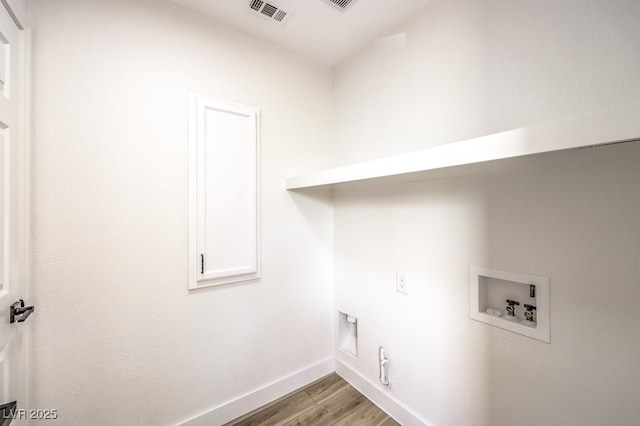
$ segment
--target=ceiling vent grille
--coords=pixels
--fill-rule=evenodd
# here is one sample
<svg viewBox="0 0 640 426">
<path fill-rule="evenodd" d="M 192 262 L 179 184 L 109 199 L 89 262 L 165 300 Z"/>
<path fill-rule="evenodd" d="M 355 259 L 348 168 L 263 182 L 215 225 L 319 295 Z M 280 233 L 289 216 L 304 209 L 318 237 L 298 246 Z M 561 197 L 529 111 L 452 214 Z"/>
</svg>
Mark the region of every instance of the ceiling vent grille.
<svg viewBox="0 0 640 426">
<path fill-rule="evenodd" d="M 323 0 L 326 2 L 342 11 L 344 11 L 356 0 Z"/>
<path fill-rule="evenodd" d="M 291 14 L 273 3 L 262 0 L 250 0 L 248 4 L 250 10 L 254 13 L 258 14 L 274 23 L 283 25 L 289 18 Z"/>
</svg>

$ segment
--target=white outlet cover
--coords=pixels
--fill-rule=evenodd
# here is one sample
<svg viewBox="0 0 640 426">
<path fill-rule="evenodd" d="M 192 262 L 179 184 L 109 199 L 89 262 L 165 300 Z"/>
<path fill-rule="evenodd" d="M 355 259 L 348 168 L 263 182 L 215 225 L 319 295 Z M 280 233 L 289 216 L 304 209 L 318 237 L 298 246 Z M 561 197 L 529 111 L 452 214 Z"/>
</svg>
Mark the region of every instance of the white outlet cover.
<svg viewBox="0 0 640 426">
<path fill-rule="evenodd" d="M 406 272 L 397 271 L 396 276 L 396 290 L 401 293 L 406 294 L 408 294 L 408 276 Z"/>
</svg>

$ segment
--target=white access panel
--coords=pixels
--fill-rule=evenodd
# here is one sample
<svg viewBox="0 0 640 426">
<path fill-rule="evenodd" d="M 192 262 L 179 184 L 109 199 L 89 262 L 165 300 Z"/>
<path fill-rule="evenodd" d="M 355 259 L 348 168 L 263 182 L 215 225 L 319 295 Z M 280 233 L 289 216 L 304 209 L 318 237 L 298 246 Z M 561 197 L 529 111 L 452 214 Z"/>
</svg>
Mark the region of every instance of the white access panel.
<svg viewBox="0 0 640 426">
<path fill-rule="evenodd" d="M 190 268 L 189 289 L 255 279 L 260 277 L 259 236 L 259 110 L 253 107 L 237 104 L 198 94 L 190 94 Z"/>
</svg>

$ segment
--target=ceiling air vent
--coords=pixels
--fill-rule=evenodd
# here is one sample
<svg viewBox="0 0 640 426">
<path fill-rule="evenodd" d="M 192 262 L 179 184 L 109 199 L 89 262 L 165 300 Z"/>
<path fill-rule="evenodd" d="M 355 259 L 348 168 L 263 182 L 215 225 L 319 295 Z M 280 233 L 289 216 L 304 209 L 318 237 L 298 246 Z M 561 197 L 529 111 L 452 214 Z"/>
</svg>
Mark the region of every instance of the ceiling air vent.
<svg viewBox="0 0 640 426">
<path fill-rule="evenodd" d="M 356 0 L 323 0 L 327 3 L 337 8 L 342 11 L 344 11 Z"/>
<path fill-rule="evenodd" d="M 266 18 L 275 23 L 283 25 L 289 18 L 291 14 L 273 3 L 262 0 L 249 0 L 249 7 L 252 12 L 258 14 L 264 18 Z"/>
</svg>

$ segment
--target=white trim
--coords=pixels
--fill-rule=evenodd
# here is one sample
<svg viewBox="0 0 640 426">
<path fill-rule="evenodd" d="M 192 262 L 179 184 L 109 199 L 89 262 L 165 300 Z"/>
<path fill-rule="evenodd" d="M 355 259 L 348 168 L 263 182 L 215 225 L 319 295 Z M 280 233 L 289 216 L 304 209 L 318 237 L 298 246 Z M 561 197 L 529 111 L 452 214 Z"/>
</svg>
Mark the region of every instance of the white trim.
<svg viewBox="0 0 640 426">
<path fill-rule="evenodd" d="M 20 171 L 20 214 L 21 220 L 19 232 L 19 242 L 21 249 L 20 263 L 21 289 L 21 298 L 33 305 L 33 294 L 31 286 L 31 259 L 30 255 L 31 215 L 31 102 L 31 66 L 32 32 L 30 28 L 25 28 L 21 33 L 22 39 L 21 65 L 23 69 L 22 82 L 20 89 L 22 98 L 22 107 L 20 113 L 21 152 Z M 31 369 L 33 353 L 31 344 L 32 332 L 32 325 L 21 328 L 22 349 L 21 370 L 23 377 L 23 388 L 20 396 L 23 402 L 22 407 L 31 407 L 32 394 L 28 392 L 30 388 L 27 384 L 31 382 Z"/>
<path fill-rule="evenodd" d="M 372 402 L 404 426 L 433 426 L 432 424 L 423 419 L 418 415 L 395 399 L 389 392 L 381 389 L 381 385 L 375 385 L 345 364 L 339 360 L 335 360 L 336 373 L 344 379 Z"/>
<path fill-rule="evenodd" d="M 334 359 L 332 358 L 293 374 L 283 379 L 268 385 L 202 413 L 190 419 L 184 421 L 179 425 L 188 426 L 200 426 L 221 425 L 240 417 L 269 403 L 309 384 L 331 373 L 335 370 L 335 366 Z"/>
<path fill-rule="evenodd" d="M 23 0 L 19 1 L 15 0 L 1 0 L 2 4 L 8 11 L 17 27 L 21 30 L 26 29 L 29 25 L 27 17 L 28 13 L 27 7 L 27 0 Z"/>
<path fill-rule="evenodd" d="M 286 179 L 286 189 L 295 189 L 344 183 L 412 174 L 420 174 L 418 178 L 426 179 L 441 176 L 445 169 L 455 167 L 485 164 L 490 161 L 556 151 L 640 140 L 640 104 L 632 104 L 560 120 L 442 145 L 409 153 L 316 172 Z"/>
</svg>

